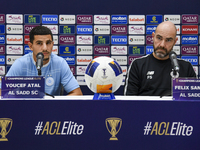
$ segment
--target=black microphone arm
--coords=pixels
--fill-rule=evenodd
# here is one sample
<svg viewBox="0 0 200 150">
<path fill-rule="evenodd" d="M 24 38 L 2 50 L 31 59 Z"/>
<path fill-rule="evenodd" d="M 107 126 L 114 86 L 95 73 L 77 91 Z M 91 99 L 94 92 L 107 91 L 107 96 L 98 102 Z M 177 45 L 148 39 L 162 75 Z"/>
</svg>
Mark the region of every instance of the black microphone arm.
<svg viewBox="0 0 200 150">
<path fill-rule="evenodd" d="M 42 52 L 39 52 L 36 56 L 37 60 L 36 65 L 36 69 L 38 70 L 38 74 L 40 77 L 41 73 L 41 69 L 43 65 L 43 60 L 44 56 Z"/>
</svg>

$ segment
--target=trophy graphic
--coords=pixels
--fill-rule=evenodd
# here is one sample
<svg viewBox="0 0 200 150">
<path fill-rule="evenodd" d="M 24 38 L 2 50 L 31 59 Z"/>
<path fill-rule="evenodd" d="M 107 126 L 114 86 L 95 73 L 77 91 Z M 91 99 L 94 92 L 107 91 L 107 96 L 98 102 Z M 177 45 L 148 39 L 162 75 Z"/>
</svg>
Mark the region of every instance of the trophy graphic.
<svg viewBox="0 0 200 150">
<path fill-rule="evenodd" d="M 8 138 L 7 140 L 6 136 L 10 131 L 12 127 L 12 121 L 13 123 L 12 119 L 8 118 L 0 118 L 0 127 L 1 129 L 0 134 L 2 137 L 1 139 L 0 137 L 0 141 L 8 141 Z M 9 126 L 9 130 L 7 132 L 7 127 Z M 9 125 L 10 124 L 10 127 Z"/>
<path fill-rule="evenodd" d="M 115 117 L 111 118 L 107 118 L 105 121 L 107 129 L 112 136 L 109 140 L 118 140 L 118 138 L 116 136 L 119 131 L 120 131 L 122 123 L 122 119 L 118 118 L 113 118 Z"/>
</svg>

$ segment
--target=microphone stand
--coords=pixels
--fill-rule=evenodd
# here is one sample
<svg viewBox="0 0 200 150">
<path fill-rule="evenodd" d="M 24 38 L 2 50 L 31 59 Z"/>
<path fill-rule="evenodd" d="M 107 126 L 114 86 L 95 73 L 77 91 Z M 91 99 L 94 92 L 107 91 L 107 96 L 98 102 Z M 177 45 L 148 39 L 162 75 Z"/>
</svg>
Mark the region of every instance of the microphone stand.
<svg viewBox="0 0 200 150">
<path fill-rule="evenodd" d="M 172 72 L 170 74 L 172 78 L 178 78 L 179 76 L 179 74 L 177 70 L 173 69 L 172 68 Z"/>
</svg>

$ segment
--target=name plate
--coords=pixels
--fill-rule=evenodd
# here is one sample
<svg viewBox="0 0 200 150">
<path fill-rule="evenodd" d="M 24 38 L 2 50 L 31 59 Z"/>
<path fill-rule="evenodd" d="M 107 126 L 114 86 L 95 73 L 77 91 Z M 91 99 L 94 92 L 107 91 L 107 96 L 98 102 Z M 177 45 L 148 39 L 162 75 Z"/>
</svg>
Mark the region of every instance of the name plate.
<svg viewBox="0 0 200 150">
<path fill-rule="evenodd" d="M 1 96 L 2 100 L 4 98 L 21 98 L 19 99 L 28 98 L 44 98 L 45 93 L 44 80 L 45 82 L 44 77 L 40 77 L 32 76 L 34 77 L 29 77 L 25 76 L 27 77 L 2 77 L 2 81 Z"/>
<path fill-rule="evenodd" d="M 195 79 L 181 78 L 177 78 L 172 80 L 173 90 L 173 99 L 176 100 L 200 100 L 200 79 Z"/>
</svg>

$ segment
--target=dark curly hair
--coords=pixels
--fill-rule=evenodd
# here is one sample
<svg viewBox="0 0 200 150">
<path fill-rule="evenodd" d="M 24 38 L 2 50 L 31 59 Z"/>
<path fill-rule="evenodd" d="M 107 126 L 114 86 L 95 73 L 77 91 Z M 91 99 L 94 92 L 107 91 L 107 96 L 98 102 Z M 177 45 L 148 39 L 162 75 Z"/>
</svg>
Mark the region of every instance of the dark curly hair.
<svg viewBox="0 0 200 150">
<path fill-rule="evenodd" d="M 44 26 L 37 26 L 35 27 L 31 30 L 29 34 L 30 42 L 33 43 L 34 37 L 34 35 L 49 35 L 50 34 L 52 38 L 53 41 L 53 36 L 51 30 L 48 28 Z"/>
</svg>

